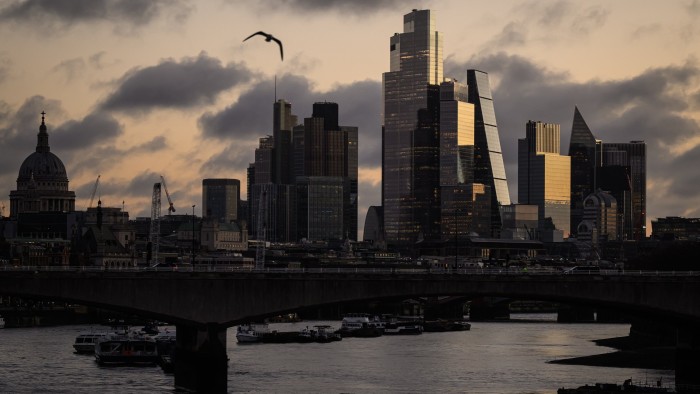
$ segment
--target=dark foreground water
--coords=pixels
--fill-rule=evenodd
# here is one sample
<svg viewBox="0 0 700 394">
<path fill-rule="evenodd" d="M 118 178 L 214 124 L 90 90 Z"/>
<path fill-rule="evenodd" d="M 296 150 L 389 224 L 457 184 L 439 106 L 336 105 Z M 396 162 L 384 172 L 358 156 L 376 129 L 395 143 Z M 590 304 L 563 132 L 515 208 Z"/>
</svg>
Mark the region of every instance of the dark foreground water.
<svg viewBox="0 0 700 394">
<path fill-rule="evenodd" d="M 473 323 L 470 332 L 426 333 L 419 336 L 387 336 L 376 338 L 347 338 L 340 342 L 325 344 L 262 344 L 238 345 L 235 340 L 235 327 L 228 331 L 229 377 L 229 392 L 286 392 L 361 393 L 390 392 L 403 393 L 446 392 L 479 393 L 555 393 L 557 388 L 604 382 L 621 384 L 625 379 L 653 382 L 662 377 L 665 385 L 674 383 L 674 371 L 647 370 L 548 364 L 551 360 L 603 353 L 613 350 L 596 346 L 590 340 L 627 335 L 629 325 L 611 324 L 559 324 L 549 321 L 534 323 Z M 0 393 L 95 393 L 173 392 L 173 376 L 164 374 L 159 367 L 99 367 L 93 357 L 73 354 L 72 344 L 75 336 L 90 326 L 63 326 L 61 327 L 9 329 L 0 329 Z M 271 328 L 283 331 L 297 330 L 320 322 L 304 322 L 291 324 L 271 324 Z M 519 315 L 520 318 L 552 319 L 553 315 Z M 340 322 L 327 322 L 337 327 Z"/>
</svg>

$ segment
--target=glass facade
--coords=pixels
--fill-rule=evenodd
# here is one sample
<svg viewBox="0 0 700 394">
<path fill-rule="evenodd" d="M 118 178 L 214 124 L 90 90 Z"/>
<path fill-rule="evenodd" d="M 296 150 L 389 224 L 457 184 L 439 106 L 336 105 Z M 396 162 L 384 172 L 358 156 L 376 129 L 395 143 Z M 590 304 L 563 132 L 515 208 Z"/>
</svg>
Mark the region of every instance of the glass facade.
<svg viewBox="0 0 700 394">
<path fill-rule="evenodd" d="M 640 240 L 646 238 L 646 145 L 644 141 L 632 141 L 629 143 L 603 143 L 603 166 L 626 166 L 630 168 L 632 216 L 631 223 L 632 238 L 636 240 Z"/>
<path fill-rule="evenodd" d="M 240 202 L 240 181 L 236 179 L 203 179 L 202 184 L 202 211 L 205 217 L 215 218 L 219 223 L 229 223 L 238 220 L 238 214 Z"/>
<path fill-rule="evenodd" d="M 518 196 L 518 203 L 537 205 L 539 210 L 540 228 L 545 218 L 550 218 L 556 229 L 562 230 L 564 237 L 568 237 L 570 232 L 570 201 L 571 159 L 567 156 L 558 155 L 559 149 L 555 144 L 559 142 L 559 125 L 529 121 L 526 127 L 526 138 L 518 140 L 518 183 L 519 187 Z"/>
<path fill-rule="evenodd" d="M 491 236 L 498 236 L 502 224 L 499 206 L 510 204 L 510 200 L 500 141 L 495 114 L 493 99 L 487 73 L 473 69 L 467 71 L 467 79 L 469 102 L 475 105 L 475 123 L 474 182 L 481 183 L 491 188 Z"/>
<path fill-rule="evenodd" d="M 439 186 L 439 142 L 437 126 L 439 119 L 438 107 L 428 102 L 439 101 L 437 86 L 443 81 L 442 34 L 436 31 L 434 13 L 428 10 L 416 10 L 404 16 L 404 32 L 396 34 L 390 38 L 390 71 L 383 74 L 383 166 L 382 203 L 384 210 L 386 241 L 391 244 L 409 244 L 415 242 L 419 237 L 439 233 Z"/>
<path fill-rule="evenodd" d="M 572 229 L 572 233 L 575 233 L 578 225 L 583 219 L 583 202 L 584 198 L 595 191 L 598 186 L 596 184 L 596 170 L 601 164 L 599 148 L 600 147 L 586 123 L 577 107 L 575 108 L 568 154 L 571 158 L 571 207 L 570 220 Z"/>
<path fill-rule="evenodd" d="M 313 176 L 297 178 L 297 189 L 298 237 L 313 241 L 339 240 L 344 238 L 343 230 L 344 206 L 344 192 L 343 177 L 319 177 Z"/>
</svg>

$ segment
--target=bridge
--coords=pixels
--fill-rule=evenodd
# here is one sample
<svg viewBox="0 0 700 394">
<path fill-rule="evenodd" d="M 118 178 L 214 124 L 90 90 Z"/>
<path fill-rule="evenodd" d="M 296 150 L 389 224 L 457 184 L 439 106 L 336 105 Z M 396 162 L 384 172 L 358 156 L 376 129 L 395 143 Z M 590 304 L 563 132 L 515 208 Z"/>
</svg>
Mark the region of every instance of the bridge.
<svg viewBox="0 0 700 394">
<path fill-rule="evenodd" d="M 177 327 L 177 360 L 175 375 L 176 386 L 203 391 L 226 391 L 226 328 L 243 322 L 311 307 L 365 300 L 400 299 L 437 296 L 490 296 L 587 304 L 631 311 L 691 325 L 700 324 L 700 272 L 609 271 L 565 273 L 549 269 L 523 271 L 472 269 L 457 269 L 451 270 L 343 268 L 241 270 L 228 267 L 197 266 L 187 269 L 132 269 L 106 270 L 96 267 L 25 267 L 0 269 L 0 294 L 64 301 L 100 307 L 142 315 L 174 323 Z"/>
</svg>

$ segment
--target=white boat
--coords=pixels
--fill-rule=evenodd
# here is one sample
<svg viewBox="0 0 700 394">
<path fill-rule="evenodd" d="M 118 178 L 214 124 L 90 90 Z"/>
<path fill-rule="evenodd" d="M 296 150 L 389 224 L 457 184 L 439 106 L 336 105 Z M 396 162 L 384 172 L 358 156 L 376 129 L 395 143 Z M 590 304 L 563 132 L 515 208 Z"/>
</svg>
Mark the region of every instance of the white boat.
<svg viewBox="0 0 700 394">
<path fill-rule="evenodd" d="M 385 324 L 376 317 L 370 319 L 369 315 L 365 314 L 359 314 L 356 313 L 352 314 L 345 314 L 341 323 L 341 327 L 337 332 L 342 336 L 373 337 L 381 336 L 383 333 Z"/>
<path fill-rule="evenodd" d="M 83 332 L 78 335 L 75 340 L 73 347 L 77 353 L 89 354 L 93 354 L 95 350 L 95 345 L 98 341 L 100 339 L 106 336 L 108 334 L 105 332 Z"/>
<path fill-rule="evenodd" d="M 3 317 L 1 315 L 0 318 L 0 329 L 4 328 L 5 326 L 5 321 Z"/>
<path fill-rule="evenodd" d="M 98 340 L 94 349 L 96 361 L 103 365 L 108 364 L 139 365 L 152 365 L 158 363 L 158 355 L 156 342 L 152 337 L 145 335 L 140 335 L 134 332 L 131 332 L 126 335 L 114 334 L 110 334 Z"/>
<path fill-rule="evenodd" d="M 237 330 L 236 337 L 238 343 L 250 343 L 261 342 L 264 335 L 269 334 L 270 332 L 268 325 L 264 323 L 249 323 L 238 326 Z"/>
</svg>

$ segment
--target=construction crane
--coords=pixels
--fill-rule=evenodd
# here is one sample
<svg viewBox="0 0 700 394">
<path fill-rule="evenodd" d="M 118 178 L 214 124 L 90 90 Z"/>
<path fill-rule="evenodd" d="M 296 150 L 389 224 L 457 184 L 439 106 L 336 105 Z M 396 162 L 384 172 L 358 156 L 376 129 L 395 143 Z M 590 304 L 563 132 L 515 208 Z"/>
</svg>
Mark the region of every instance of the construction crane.
<svg viewBox="0 0 700 394">
<path fill-rule="evenodd" d="M 150 234 L 149 238 L 150 264 L 152 266 L 156 265 L 158 262 L 159 242 L 160 228 L 161 204 L 161 183 L 155 183 L 153 186 L 153 190 L 151 212 Z"/>
<path fill-rule="evenodd" d="M 101 175 L 98 174 L 98 176 L 93 187 L 88 208 L 92 208 L 92 205 L 98 188 L 99 182 Z"/>
<path fill-rule="evenodd" d="M 168 212 L 169 215 L 177 210 L 174 207 L 169 193 L 167 187 L 164 177 L 161 174 L 160 178 L 161 178 L 163 188 L 165 191 L 166 196 L 169 203 Z"/>
</svg>

